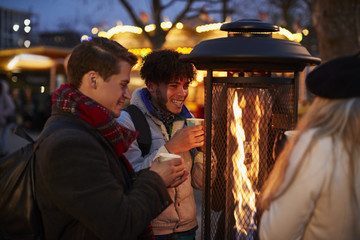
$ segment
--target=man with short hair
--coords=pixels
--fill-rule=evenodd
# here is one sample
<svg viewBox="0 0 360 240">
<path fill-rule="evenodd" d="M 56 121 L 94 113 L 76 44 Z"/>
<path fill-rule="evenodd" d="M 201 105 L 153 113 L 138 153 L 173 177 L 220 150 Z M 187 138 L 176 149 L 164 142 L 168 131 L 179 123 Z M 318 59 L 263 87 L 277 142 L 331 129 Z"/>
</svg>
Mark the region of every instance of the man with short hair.
<svg viewBox="0 0 360 240">
<path fill-rule="evenodd" d="M 187 179 L 189 173 L 184 168 L 183 159 L 174 159 L 167 162 L 154 164 L 150 169 L 135 174 L 132 166 L 123 154 L 138 134 L 121 126 L 116 120 L 119 115 L 125 100 L 131 98 L 128 87 L 131 69 L 137 60 L 136 56 L 116 42 L 105 38 L 95 38 L 89 41 L 85 41 L 80 44 L 72 51 L 68 64 L 68 69 L 69 84 L 63 85 L 54 93 L 53 100 L 52 113 L 45 126 L 45 130 L 55 124 L 61 124 L 65 126 L 59 131 L 55 131 L 42 142 L 36 154 L 35 169 L 35 183 L 36 197 L 42 217 L 45 239 L 152 239 L 150 221 L 163 211 L 172 202 L 166 187 L 177 186 Z"/>
</svg>

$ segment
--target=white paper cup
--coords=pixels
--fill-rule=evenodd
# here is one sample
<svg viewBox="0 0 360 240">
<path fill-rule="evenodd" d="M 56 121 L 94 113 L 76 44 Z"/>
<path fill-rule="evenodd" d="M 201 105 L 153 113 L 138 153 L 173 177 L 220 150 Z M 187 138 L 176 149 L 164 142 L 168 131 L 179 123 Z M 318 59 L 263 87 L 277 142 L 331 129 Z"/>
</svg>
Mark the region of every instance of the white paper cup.
<svg viewBox="0 0 360 240">
<path fill-rule="evenodd" d="M 286 136 L 288 140 L 289 140 L 295 136 L 297 135 L 298 131 L 294 130 L 288 130 L 289 131 L 285 131 L 284 135 L 285 133 Z"/>
<path fill-rule="evenodd" d="M 188 126 L 201 125 L 203 124 L 204 120 L 205 119 L 199 118 L 187 118 L 186 121 Z"/>
<path fill-rule="evenodd" d="M 182 157 L 176 154 L 165 153 L 161 153 L 158 155 L 159 157 L 160 162 L 162 162 L 174 159 L 180 158 Z"/>
</svg>

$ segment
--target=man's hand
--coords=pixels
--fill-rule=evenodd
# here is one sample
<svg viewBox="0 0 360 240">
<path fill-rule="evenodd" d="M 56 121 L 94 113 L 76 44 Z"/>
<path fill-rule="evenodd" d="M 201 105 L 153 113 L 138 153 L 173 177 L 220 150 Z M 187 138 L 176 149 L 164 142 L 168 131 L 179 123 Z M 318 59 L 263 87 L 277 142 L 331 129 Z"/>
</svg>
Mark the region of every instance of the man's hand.
<svg viewBox="0 0 360 240">
<path fill-rule="evenodd" d="M 164 162 L 154 161 L 149 169 L 159 174 L 162 179 L 167 187 L 176 187 L 182 183 L 187 179 L 189 175 L 189 171 L 185 169 L 184 161 L 182 158 L 179 158 L 170 160 Z"/>
<path fill-rule="evenodd" d="M 165 146 L 170 152 L 176 154 L 180 153 L 185 152 L 193 148 L 199 147 L 203 147 L 204 143 L 204 132 L 203 125 L 198 125 L 194 126 L 188 127 L 178 130 L 170 140 Z"/>
</svg>

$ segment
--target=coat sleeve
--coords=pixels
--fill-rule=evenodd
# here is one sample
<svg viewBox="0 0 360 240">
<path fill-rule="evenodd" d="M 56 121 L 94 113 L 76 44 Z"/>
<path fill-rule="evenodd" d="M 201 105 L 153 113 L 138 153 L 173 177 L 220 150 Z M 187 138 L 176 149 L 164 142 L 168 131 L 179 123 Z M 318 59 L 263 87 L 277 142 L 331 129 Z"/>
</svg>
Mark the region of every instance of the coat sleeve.
<svg viewBox="0 0 360 240">
<path fill-rule="evenodd" d="M 138 172 L 143 169 L 149 168 L 152 164 L 152 163 L 156 158 L 156 157 L 159 153 L 164 152 L 168 153 L 167 149 L 163 146 L 158 149 L 154 149 L 154 145 L 159 145 L 158 142 L 161 141 L 165 144 L 165 142 L 162 137 L 154 140 L 154 136 L 151 132 L 152 138 L 152 145 L 148 154 L 143 157 L 137 141 L 133 141 L 128 150 L 124 154 L 126 157 L 131 163 L 136 172 Z M 122 111 L 120 116 L 117 120 L 121 125 L 131 130 L 135 131 L 135 127 L 131 119 L 131 117 L 129 113 L 125 111 Z M 156 143 L 153 141 L 157 141 Z"/>
<path fill-rule="evenodd" d="M 204 153 L 200 151 L 197 151 L 194 159 L 193 166 L 191 172 L 191 183 L 193 187 L 199 190 L 204 190 Z"/>
<path fill-rule="evenodd" d="M 114 167 L 110 165 L 109 161 L 117 162 L 109 156 L 109 152 L 93 137 L 84 131 L 66 130 L 53 133 L 39 148 L 39 164 L 37 176 L 37 181 L 45 189 L 47 198 L 60 210 L 80 222 L 87 229 L 92 232 L 100 239 L 135 239 L 155 217 L 163 211 L 171 202 L 165 185 L 160 176 L 156 173 L 148 170 L 141 172 L 133 184 L 129 188 L 129 177 L 123 165 L 119 164 Z"/>
<path fill-rule="evenodd" d="M 308 144 L 304 141 L 300 141 L 295 148 L 290 160 L 290 163 L 286 173 L 284 182 L 280 189 L 288 185 L 286 191 L 273 201 L 270 205 L 269 210 L 263 213 L 260 224 L 260 239 L 264 240 L 277 239 L 285 239 L 289 240 L 296 239 L 302 239 L 307 226 L 315 209 L 316 203 L 321 193 L 329 168 L 327 161 L 330 157 L 331 149 L 325 144 L 315 144 L 312 150 L 302 162 L 300 167 L 298 164 Z M 296 172 L 297 174 L 293 181 L 289 183 L 290 179 Z"/>
</svg>

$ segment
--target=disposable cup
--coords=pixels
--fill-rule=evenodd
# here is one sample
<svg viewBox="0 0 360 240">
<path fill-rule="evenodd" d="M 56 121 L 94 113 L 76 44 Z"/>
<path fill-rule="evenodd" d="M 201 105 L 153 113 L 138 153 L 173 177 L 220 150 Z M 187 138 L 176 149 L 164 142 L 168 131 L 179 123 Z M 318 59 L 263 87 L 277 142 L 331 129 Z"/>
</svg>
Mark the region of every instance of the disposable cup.
<svg viewBox="0 0 360 240">
<path fill-rule="evenodd" d="M 295 136 L 297 135 L 298 131 L 294 130 L 288 130 L 289 131 L 285 131 L 284 135 L 285 133 L 286 136 L 288 140 L 289 140 Z"/>
<path fill-rule="evenodd" d="M 188 128 L 189 127 L 197 125 L 202 125 L 204 123 L 204 119 L 202 118 L 187 118 L 186 120 Z M 197 150 L 202 152 L 203 151 L 201 147 L 196 148 Z"/>
<path fill-rule="evenodd" d="M 174 159 L 180 158 L 182 157 L 176 154 L 165 153 L 161 153 L 160 152 L 159 157 L 160 162 L 162 162 Z"/>
<path fill-rule="evenodd" d="M 199 118 L 187 118 L 186 121 L 188 126 L 201 125 L 203 124 L 204 120 L 205 119 Z"/>
</svg>

